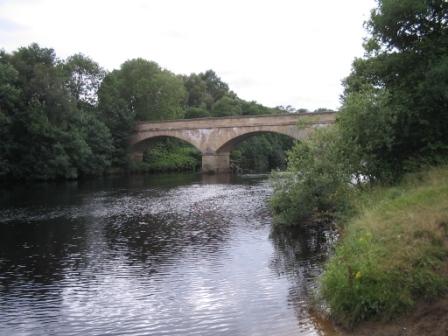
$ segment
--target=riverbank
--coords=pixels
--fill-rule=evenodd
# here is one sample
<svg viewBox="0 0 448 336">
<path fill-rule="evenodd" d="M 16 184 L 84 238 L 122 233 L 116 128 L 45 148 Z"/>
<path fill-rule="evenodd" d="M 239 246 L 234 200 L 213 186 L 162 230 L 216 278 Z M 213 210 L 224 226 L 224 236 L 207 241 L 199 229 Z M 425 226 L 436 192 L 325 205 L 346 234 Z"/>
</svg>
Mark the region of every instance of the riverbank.
<svg viewBox="0 0 448 336">
<path fill-rule="evenodd" d="M 353 330 L 340 332 L 344 336 L 423 336 L 434 336 L 447 335 L 448 331 L 448 297 L 430 303 L 424 302 L 419 302 L 416 307 L 415 310 L 393 321 L 385 322 L 367 322 L 363 323 Z"/>
<path fill-rule="evenodd" d="M 354 203 L 355 213 L 341 226 L 342 237 L 333 255 L 328 262 L 321 279 L 321 295 L 330 308 L 330 317 L 340 325 L 346 328 L 358 327 L 349 335 L 429 335 L 425 328 L 432 328 L 432 335 L 445 335 L 448 312 L 448 299 L 444 298 L 448 291 L 448 167 L 441 167 L 406 176 L 399 185 L 391 187 L 376 187 L 357 194 Z M 360 323 L 365 321 L 382 321 L 378 322 Z"/>
</svg>

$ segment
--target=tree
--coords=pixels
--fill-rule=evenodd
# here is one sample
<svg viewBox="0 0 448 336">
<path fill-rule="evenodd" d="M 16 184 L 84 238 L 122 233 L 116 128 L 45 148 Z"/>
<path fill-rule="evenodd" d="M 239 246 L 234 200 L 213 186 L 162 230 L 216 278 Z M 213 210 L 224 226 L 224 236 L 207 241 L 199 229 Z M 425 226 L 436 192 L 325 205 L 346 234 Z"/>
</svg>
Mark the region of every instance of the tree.
<svg viewBox="0 0 448 336">
<path fill-rule="evenodd" d="M 199 107 L 188 107 L 186 111 L 185 118 L 189 119 L 196 118 L 210 117 L 211 115 L 207 108 L 203 106 Z"/>
<path fill-rule="evenodd" d="M 99 104 L 98 108 L 102 119 L 110 131 L 113 137 L 112 142 L 112 163 L 113 165 L 122 167 L 127 165 L 128 161 L 128 154 L 129 150 L 128 145 L 128 138 L 135 124 L 136 113 L 135 110 L 129 109 L 129 103 L 126 99 L 121 97 L 122 91 L 118 76 L 113 72 L 106 76 L 99 89 Z"/>
<path fill-rule="evenodd" d="M 448 155 L 448 140 L 445 133 L 448 128 L 448 60 L 448 2 L 440 0 L 427 1 L 417 0 L 394 1 L 390 0 L 380 0 L 377 7 L 372 13 L 367 26 L 371 35 L 365 45 L 366 57 L 354 60 L 352 72 L 345 82 L 344 104 L 351 105 L 352 95 L 358 95 L 363 92 L 382 91 L 388 92 L 376 95 L 380 97 L 388 96 L 387 104 L 382 100 L 384 108 L 394 115 L 388 119 L 394 141 L 387 145 L 389 149 L 370 156 L 371 160 L 385 163 L 395 175 L 399 175 L 414 161 L 434 162 Z M 358 141 L 360 151 L 369 152 L 372 148 Z M 369 133 L 366 128 L 363 133 Z"/>
<path fill-rule="evenodd" d="M 318 221 L 327 220 L 343 212 L 347 206 L 351 173 L 346 162 L 346 147 L 343 142 L 337 124 L 326 128 L 318 129 L 307 139 L 296 143 L 288 155 L 288 164 L 287 175 L 273 175 L 273 182 L 274 192 L 271 203 L 274 214 L 275 223 L 281 225 L 301 225 L 306 221 Z"/>
<path fill-rule="evenodd" d="M 189 76 L 184 78 L 184 82 L 188 93 L 187 106 L 190 107 L 197 107 L 206 108 L 210 112 L 211 112 L 213 105 L 226 94 L 230 94 L 228 85 L 221 80 L 213 70 L 209 70 L 204 73 L 196 74 L 192 74 Z"/>
<path fill-rule="evenodd" d="M 417 52 L 427 49 L 440 54 L 445 54 L 448 43 L 446 36 L 446 31 L 448 27 L 448 3 L 443 0 L 403 0 L 399 2 L 392 0 L 379 0 L 377 8 L 372 11 L 370 20 L 367 24 L 371 34 L 371 37 L 367 44 L 367 51 L 384 52 L 390 53 L 410 51 Z M 432 42 L 440 42 L 435 44 Z"/>
<path fill-rule="evenodd" d="M 212 112 L 212 116 L 215 117 L 229 116 L 240 115 L 242 114 L 242 111 L 241 104 L 238 98 L 233 96 L 227 95 L 226 95 L 221 98 L 213 105 Z"/>
<path fill-rule="evenodd" d="M 254 101 L 249 102 L 243 101 L 242 100 L 241 106 L 242 114 L 245 115 L 258 115 L 271 114 L 272 110 L 272 109 L 269 108 L 257 103 Z"/>
<path fill-rule="evenodd" d="M 205 80 L 201 76 L 201 74 L 197 75 L 198 74 L 192 74 L 184 79 L 185 85 L 188 95 L 187 106 L 192 107 L 199 107 L 205 105 L 205 108 L 210 108 L 214 102 L 214 98 L 207 90 L 207 84 Z"/>
<path fill-rule="evenodd" d="M 394 150 L 394 147 L 397 140 L 397 135 L 394 128 L 396 123 L 397 117 L 401 112 L 398 107 L 390 104 L 390 95 L 385 89 L 379 90 L 365 88 L 365 90 L 351 94 L 347 96 L 338 116 L 337 122 L 339 127 L 340 137 L 339 147 L 345 147 L 344 156 L 347 166 L 346 168 L 351 172 L 353 176 L 359 179 L 366 178 L 370 181 L 379 180 L 392 180 L 396 177 L 396 173 L 400 168 L 400 162 Z"/>
<path fill-rule="evenodd" d="M 75 100 L 80 104 L 82 103 L 92 105 L 96 105 L 99 96 L 97 96 L 100 85 L 106 74 L 105 70 L 100 67 L 99 64 L 87 57 L 81 54 L 76 54 L 69 57 L 63 64 L 64 71 L 67 73 L 68 81 L 68 85 Z"/>
<path fill-rule="evenodd" d="M 20 48 L 11 54 L 2 52 L 0 56 L 0 133 L 1 140 L 0 149 L 0 175 L 4 178 L 11 177 L 17 179 L 41 179 L 76 178 L 82 175 L 102 173 L 110 164 L 110 147 L 111 137 L 107 128 L 99 119 L 94 110 L 95 106 L 86 98 L 93 97 L 92 87 L 86 84 L 93 83 L 87 71 L 81 71 L 80 65 L 81 58 L 71 59 L 66 62 L 57 59 L 53 50 L 33 44 L 28 47 Z M 96 65 L 92 60 L 81 65 Z"/>
<path fill-rule="evenodd" d="M 16 107 L 21 93 L 19 88 L 17 86 L 18 73 L 8 62 L 6 52 L 0 51 L 0 178 L 1 178 L 11 172 L 12 164 L 10 161 L 10 154 L 13 148 L 14 144 L 11 138 L 11 118 L 16 112 Z"/>
<path fill-rule="evenodd" d="M 5 55 L 5 59 L 17 72 L 16 84 L 20 89 L 20 95 L 13 108 L 14 113 L 10 115 L 10 136 L 14 144 L 12 149 L 9 153 L 8 158 L 13 165 L 10 173 L 16 178 L 38 178 L 45 179 L 72 175 L 70 163 L 64 150 L 59 141 L 69 125 L 69 119 L 76 107 L 69 98 L 68 91 L 65 86 L 64 76 L 61 70 L 60 63 L 52 49 L 42 48 L 35 43 L 28 47 L 20 48 L 11 55 Z"/>
<path fill-rule="evenodd" d="M 207 91 L 213 98 L 215 102 L 222 98 L 225 95 L 229 93 L 229 88 L 227 84 L 221 80 L 213 70 L 207 70 L 204 74 L 200 74 L 201 78 L 205 81 L 207 89 Z"/>
<path fill-rule="evenodd" d="M 162 69 L 154 62 L 150 62 L 143 59 L 135 59 L 123 63 L 120 69 L 112 72 L 107 76 L 113 78 L 114 86 L 114 92 L 118 94 L 117 99 L 125 102 L 128 112 L 135 115 L 136 120 L 155 120 L 178 119 L 183 117 L 184 113 L 184 106 L 186 99 L 186 92 L 182 80 L 174 75 L 170 72 Z M 101 94 L 107 94 L 108 85 L 101 90 Z"/>
</svg>

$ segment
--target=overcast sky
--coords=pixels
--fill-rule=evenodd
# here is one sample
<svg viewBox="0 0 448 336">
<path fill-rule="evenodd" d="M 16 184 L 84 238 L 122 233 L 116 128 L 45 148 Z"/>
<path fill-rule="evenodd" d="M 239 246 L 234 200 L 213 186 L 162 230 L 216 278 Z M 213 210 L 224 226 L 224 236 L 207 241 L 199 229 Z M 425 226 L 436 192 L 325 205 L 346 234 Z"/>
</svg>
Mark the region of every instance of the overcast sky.
<svg viewBox="0 0 448 336">
<path fill-rule="evenodd" d="M 366 33 L 363 26 L 375 4 L 374 0 L 325 0 L 315 1 L 293 0 L 68 0 L 0 0 L 0 46 L 8 52 L 37 41 L 41 46 L 54 48 L 60 59 L 80 52 L 90 57 L 108 70 L 117 68 L 128 59 L 139 57 L 154 61 L 163 67 L 179 74 L 186 74 L 212 69 L 243 99 L 256 101 L 268 106 L 291 105 L 297 108 L 307 108 L 312 110 L 319 107 L 337 108 L 342 91 L 341 80 L 348 75 L 354 57 L 363 55 L 362 43 Z"/>
</svg>

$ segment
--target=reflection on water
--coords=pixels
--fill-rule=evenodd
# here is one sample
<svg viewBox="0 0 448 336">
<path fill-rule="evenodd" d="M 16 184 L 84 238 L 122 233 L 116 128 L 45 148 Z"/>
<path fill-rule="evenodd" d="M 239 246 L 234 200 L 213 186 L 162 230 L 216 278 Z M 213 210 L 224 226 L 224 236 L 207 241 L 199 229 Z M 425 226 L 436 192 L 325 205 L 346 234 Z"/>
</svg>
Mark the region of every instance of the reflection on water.
<svg viewBox="0 0 448 336">
<path fill-rule="evenodd" d="M 321 228 L 299 232 L 271 233 L 271 218 L 265 202 L 271 191 L 267 182 L 260 176 L 233 177 L 189 175 L 170 175 L 166 176 L 141 176 L 59 184 L 43 184 L 10 188 L 0 195 L 0 335 L 319 335 L 326 335 L 316 319 L 308 313 L 307 303 L 313 288 L 313 280 L 319 273 L 335 233 Z"/>
<path fill-rule="evenodd" d="M 313 315 L 309 310 L 309 301 L 314 293 L 316 285 L 316 279 L 321 272 L 323 264 L 330 252 L 331 248 L 334 244 L 337 236 L 335 231 L 321 226 L 312 226 L 305 229 L 297 229 L 293 230 L 289 228 L 283 231 L 276 231 L 271 234 L 271 238 L 274 244 L 275 250 L 272 261 L 272 266 L 279 276 L 284 276 L 290 279 L 290 287 L 288 295 L 288 302 L 293 307 L 299 319 L 301 330 L 307 330 L 310 335 L 337 335 L 328 321 L 322 320 L 320 316 Z"/>
</svg>

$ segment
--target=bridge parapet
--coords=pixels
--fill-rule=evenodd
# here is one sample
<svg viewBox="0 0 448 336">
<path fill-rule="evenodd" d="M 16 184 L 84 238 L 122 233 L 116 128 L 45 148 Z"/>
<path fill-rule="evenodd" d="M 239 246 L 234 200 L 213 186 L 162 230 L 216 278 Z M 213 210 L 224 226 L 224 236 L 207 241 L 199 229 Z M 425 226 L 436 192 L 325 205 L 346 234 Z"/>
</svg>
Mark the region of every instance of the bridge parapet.
<svg viewBox="0 0 448 336">
<path fill-rule="evenodd" d="M 297 125 L 298 121 L 309 119 L 311 123 L 333 123 L 335 114 L 334 112 L 324 112 L 320 113 L 285 114 L 271 115 L 245 116 L 216 117 L 214 118 L 202 118 L 175 120 L 144 122 L 138 122 L 135 128 L 135 132 L 142 132 L 154 130 L 197 129 L 237 127 L 276 125 Z"/>
</svg>

